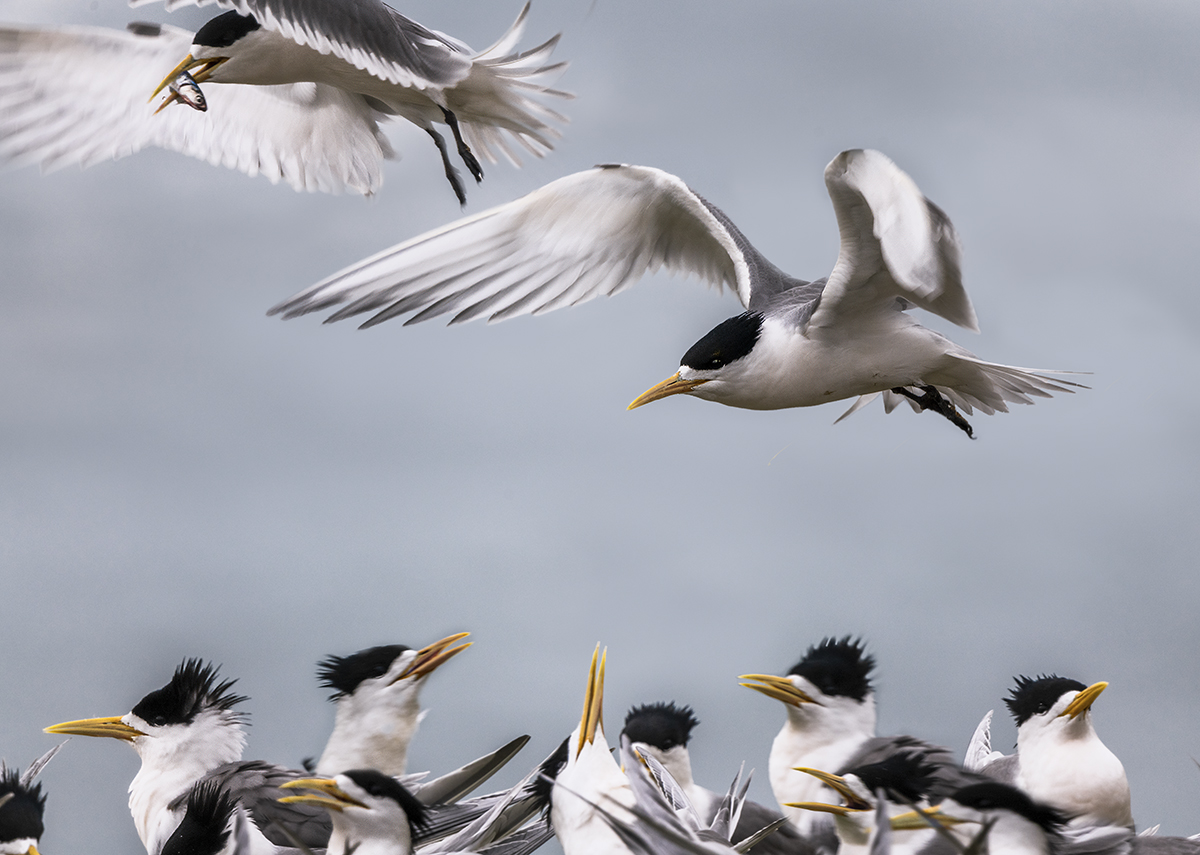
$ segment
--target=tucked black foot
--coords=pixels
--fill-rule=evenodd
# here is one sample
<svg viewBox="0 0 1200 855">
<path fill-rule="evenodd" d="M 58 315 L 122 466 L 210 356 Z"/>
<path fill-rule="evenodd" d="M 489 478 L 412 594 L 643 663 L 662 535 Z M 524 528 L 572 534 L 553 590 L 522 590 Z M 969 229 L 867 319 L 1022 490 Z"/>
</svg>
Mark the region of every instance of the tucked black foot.
<svg viewBox="0 0 1200 855">
<path fill-rule="evenodd" d="M 461 206 L 465 206 L 466 199 L 465 192 L 459 173 L 450 162 L 444 139 L 438 132 L 431 128 L 426 128 L 427 132 L 432 138 L 440 153 L 443 163 L 446 177 L 450 182 L 458 200 Z"/>
<path fill-rule="evenodd" d="M 457 118 L 452 111 L 442 108 L 445 119 L 452 131 L 457 147 L 458 152 L 465 164 L 477 183 L 482 182 L 483 172 L 481 165 L 464 140 L 461 134 Z"/>
<path fill-rule="evenodd" d="M 971 426 L 958 412 L 954 405 L 933 386 L 919 386 L 923 394 L 917 395 L 903 387 L 892 388 L 892 392 L 902 395 L 916 403 L 922 411 L 931 410 L 944 416 L 967 434 L 969 438 L 974 439 L 973 430 Z"/>
</svg>

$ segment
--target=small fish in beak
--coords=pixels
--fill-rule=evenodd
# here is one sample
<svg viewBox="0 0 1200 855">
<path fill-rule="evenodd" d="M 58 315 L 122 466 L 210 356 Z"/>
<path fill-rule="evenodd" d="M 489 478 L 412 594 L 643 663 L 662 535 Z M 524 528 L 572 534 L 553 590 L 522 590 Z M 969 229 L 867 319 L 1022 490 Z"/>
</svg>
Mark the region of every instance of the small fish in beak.
<svg viewBox="0 0 1200 855">
<path fill-rule="evenodd" d="M 169 82 L 168 87 L 171 94 L 165 99 L 156 112 L 160 111 L 174 101 L 178 101 L 187 105 L 198 111 L 204 112 L 208 109 L 206 99 L 197 82 L 188 71 L 182 71 Z"/>
</svg>

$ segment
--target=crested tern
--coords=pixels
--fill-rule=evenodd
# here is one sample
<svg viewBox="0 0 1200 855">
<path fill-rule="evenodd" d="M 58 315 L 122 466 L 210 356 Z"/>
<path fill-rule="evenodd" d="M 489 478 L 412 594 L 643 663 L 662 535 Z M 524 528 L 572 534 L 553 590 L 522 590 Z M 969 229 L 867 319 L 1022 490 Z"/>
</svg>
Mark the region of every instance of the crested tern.
<svg viewBox="0 0 1200 855">
<path fill-rule="evenodd" d="M 469 633 L 456 633 L 418 650 L 402 645 L 377 646 L 346 656 L 330 656 L 318 665 L 318 675 L 323 686 L 333 690 L 331 698 L 336 704 L 335 726 L 315 768 L 317 774 L 327 776 L 349 769 L 370 768 L 396 777 L 406 772 L 408 747 L 423 716 L 418 695 L 429 676 L 444 663 L 470 646 L 470 642 L 455 645 Z"/>
<path fill-rule="evenodd" d="M 725 800 L 722 796 L 695 783 L 690 762 L 689 743 L 693 728 L 699 724 L 691 707 L 660 702 L 632 707 L 626 715 L 622 735 L 630 740 L 634 750 L 643 755 L 649 754 L 663 766 L 684 792 L 704 823 L 712 823 Z M 780 817 L 779 812 L 745 799 L 741 806 L 740 817 L 729 839 L 735 844 L 751 836 Z M 755 846 L 756 855 L 791 853 L 811 853 L 814 849 L 789 824 L 785 824 Z"/>
<path fill-rule="evenodd" d="M 5 855 L 40 855 L 37 846 L 44 831 L 44 810 L 47 797 L 40 783 L 35 783 L 36 778 L 42 769 L 65 743 L 61 743 L 36 760 L 23 773 L 0 762 L 0 854 Z"/>
<path fill-rule="evenodd" d="M 1042 675 L 1035 678 L 1019 676 L 1005 701 L 1018 727 L 1016 754 L 1007 756 L 990 751 L 990 733 L 985 726 L 991 714 L 982 722 L 967 756 L 979 757 L 975 764 L 982 774 L 1022 789 L 1034 799 L 1066 814 L 1072 827 L 1109 826 L 1134 827 L 1129 786 L 1123 764 L 1099 738 L 1092 723 L 1091 706 L 1109 684 L 1100 682 L 1087 686 L 1076 680 L 1055 675 Z"/>
<path fill-rule="evenodd" d="M 358 769 L 345 771 L 331 778 L 301 778 L 283 784 L 286 789 L 303 788 L 314 792 L 280 796 L 281 803 L 315 805 L 329 811 L 333 829 L 327 850 L 334 853 L 354 852 L 360 855 L 412 855 L 415 834 L 426 825 L 427 807 L 393 777 L 376 770 Z"/>
<path fill-rule="evenodd" d="M 630 409 L 676 394 L 687 394 L 735 407 L 765 409 L 811 406 L 844 399 L 858 399 L 843 418 L 882 394 L 887 412 L 906 399 L 914 409 L 938 412 L 971 436 L 974 431 L 960 413 L 1007 411 L 1007 405 L 1083 387 L 1045 374 L 1067 374 L 989 363 L 911 319 L 905 310 L 919 307 L 976 332 L 976 315 L 962 284 L 959 241 L 950 219 L 885 155 L 868 149 L 839 153 L 824 171 L 841 236 L 837 263 L 828 277 L 808 282 L 786 275 L 759 253 L 726 215 L 673 175 L 650 167 L 607 164 L 559 179 L 522 198 L 416 237 L 344 269 L 270 309 L 286 318 L 339 306 L 325 322 L 373 312 L 363 327 L 411 313 L 409 324 L 448 314 L 452 324 L 487 316 L 492 322 L 527 313 L 541 313 L 619 292 L 660 267 L 734 289 L 746 311 L 720 324 L 688 349 L 676 374 L 633 400 Z"/>
<path fill-rule="evenodd" d="M 0 27 L 0 160 L 40 164 L 45 170 L 121 157 L 148 146 L 158 146 L 308 191 L 373 193 L 380 186 L 382 161 L 395 155 L 379 124 L 397 115 L 424 129 L 438 145 L 444 170 L 461 204 L 466 194 L 436 124 L 448 124 L 471 175 L 480 181 L 483 171 L 473 151 L 494 164 L 500 154 L 519 166 L 513 144 L 539 157 L 551 149 L 558 132 L 549 123 L 564 119 L 541 99 L 567 95 L 546 84 L 565 64 L 548 62 L 559 36 L 528 50 L 517 50 L 529 7 L 526 3 L 513 26 L 489 49 L 476 53 L 457 39 L 423 27 L 375 0 L 311 3 L 304 0 L 216 0 L 226 11 L 193 33 L 166 25 L 131 23 L 129 32 L 95 27 Z M 171 85 L 165 105 L 181 98 L 174 81 L 192 70 L 187 87 L 198 93 L 198 83 L 224 84 L 207 88 L 207 111 L 177 108 L 158 111 L 146 100 Z M 168 10 L 187 0 L 168 0 Z"/>
</svg>

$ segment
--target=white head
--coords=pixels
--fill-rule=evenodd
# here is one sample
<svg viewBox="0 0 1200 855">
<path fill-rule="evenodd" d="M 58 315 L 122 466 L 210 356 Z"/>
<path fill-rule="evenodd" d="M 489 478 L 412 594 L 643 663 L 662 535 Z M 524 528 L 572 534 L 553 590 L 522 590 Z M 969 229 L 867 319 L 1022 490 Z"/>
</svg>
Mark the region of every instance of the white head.
<svg viewBox="0 0 1200 855">
<path fill-rule="evenodd" d="M 345 771 L 331 778 L 307 778 L 286 783 L 284 788 L 313 790 L 317 792 L 283 797 L 282 802 L 317 804 L 330 810 L 333 828 L 327 851 L 340 853 L 353 851 L 359 855 L 411 855 L 415 834 L 426 822 L 426 807 L 394 778 L 371 768 Z"/>
</svg>

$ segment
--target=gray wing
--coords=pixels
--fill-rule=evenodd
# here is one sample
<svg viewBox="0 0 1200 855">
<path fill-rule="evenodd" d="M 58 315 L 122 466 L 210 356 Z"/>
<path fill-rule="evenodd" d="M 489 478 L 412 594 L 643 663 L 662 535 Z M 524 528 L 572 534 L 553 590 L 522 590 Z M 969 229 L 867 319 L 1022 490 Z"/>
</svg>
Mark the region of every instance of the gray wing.
<svg viewBox="0 0 1200 855">
<path fill-rule="evenodd" d="M 856 315 L 878 311 L 896 311 L 899 299 L 939 315 L 956 324 L 978 331 L 975 313 L 961 282 L 961 253 L 957 234 L 947 215 L 922 195 L 917 185 L 888 158 L 878 151 L 856 150 L 841 153 L 826 167 L 825 180 L 839 224 L 840 247 L 837 261 L 826 287 L 822 304 L 812 322 L 831 326 Z"/>
<path fill-rule="evenodd" d="M 499 842 L 480 850 L 478 855 L 528 855 L 555 836 L 547 814 L 532 824 L 513 833 Z"/>
<path fill-rule="evenodd" d="M 1133 840 L 1133 849 L 1134 855 L 1200 855 L 1200 842 L 1189 838 L 1153 835 L 1147 837 L 1135 836 Z"/>
<path fill-rule="evenodd" d="M 602 295 L 614 295 L 656 269 L 695 275 L 710 284 L 734 289 L 744 305 L 750 306 L 756 285 L 748 258 L 721 219 L 676 176 L 650 167 L 609 165 L 563 177 L 518 200 L 460 220 L 379 253 L 345 269 L 269 310 L 288 318 L 341 305 L 325 322 L 373 312 L 364 327 L 415 311 L 408 324 L 447 314 L 453 324 L 484 316 L 493 321 L 575 305 Z"/>
<path fill-rule="evenodd" d="M 45 172 L 70 165 L 86 166 L 131 154 L 148 146 L 161 147 L 277 182 L 282 178 L 298 190 L 337 192 L 348 188 L 368 195 L 381 184 L 381 162 L 394 152 L 377 124 L 383 116 L 360 96 L 317 83 L 270 86 L 218 85 L 206 89 L 207 113 L 174 104 L 156 115 L 156 105 L 147 101 L 157 84 L 188 51 L 193 34 L 170 26 L 138 25 L 134 32 L 95 27 L 36 28 L 0 27 L 0 161 L 39 165 Z"/>
<path fill-rule="evenodd" d="M 30 764 L 25 771 L 20 775 L 19 784 L 22 787 L 29 787 L 45 767 L 66 744 L 66 743 L 71 740 L 67 739 L 50 749 Z"/>
<path fill-rule="evenodd" d="M 1005 756 L 1000 752 L 991 750 L 991 724 L 995 710 L 989 710 L 981 720 L 973 734 L 964 757 L 963 768 L 972 771 L 980 771 L 990 763 L 995 761 Z"/>
<path fill-rule="evenodd" d="M 984 766 L 979 772 L 984 776 L 1015 787 L 1017 786 L 1017 778 L 1019 771 L 1019 755 L 1003 755 Z"/>
<path fill-rule="evenodd" d="M 493 752 L 428 782 L 411 787 L 414 794 L 425 805 L 454 803 L 475 789 L 491 777 L 512 759 L 531 740 L 527 734 L 515 739 Z"/>
<path fill-rule="evenodd" d="M 786 823 L 753 847 L 750 851 L 756 855 L 816 855 L 818 849 L 813 843 L 801 835 L 792 824 Z M 741 815 L 732 837 L 732 842 L 736 843 L 742 841 L 783 816 L 778 811 L 752 801 L 745 801 L 742 807 Z"/>
<path fill-rule="evenodd" d="M 205 6 L 210 5 L 252 16 L 265 27 L 324 54 L 331 54 L 377 77 L 400 85 L 421 89 L 432 87 L 443 88 L 458 82 L 470 72 L 471 63 L 466 46 L 404 17 L 378 0 L 189 0 L 165 0 L 166 9 L 171 10 L 187 5 Z M 133 0 L 132 6 L 144 5 L 155 0 Z"/>
<path fill-rule="evenodd" d="M 223 765 L 209 772 L 202 780 L 217 780 L 247 810 L 255 824 L 269 841 L 277 846 L 293 846 L 295 839 L 312 848 L 326 848 L 331 832 L 331 822 L 328 811 L 323 807 L 301 804 L 281 803 L 277 800 L 291 793 L 280 788 L 281 784 L 306 776 L 303 772 L 259 761 L 243 761 Z M 172 810 L 181 807 L 186 801 L 186 792 L 171 804 Z M 280 833 L 275 825 L 286 827 L 291 836 Z"/>
</svg>

